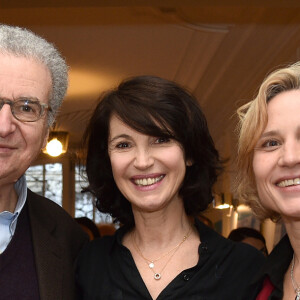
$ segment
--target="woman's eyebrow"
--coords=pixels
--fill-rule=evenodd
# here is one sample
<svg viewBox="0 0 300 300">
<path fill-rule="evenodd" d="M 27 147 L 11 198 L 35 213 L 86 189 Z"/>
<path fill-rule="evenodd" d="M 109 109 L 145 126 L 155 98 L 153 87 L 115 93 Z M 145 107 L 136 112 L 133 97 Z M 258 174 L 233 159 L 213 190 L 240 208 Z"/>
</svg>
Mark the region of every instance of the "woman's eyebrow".
<svg viewBox="0 0 300 300">
<path fill-rule="evenodd" d="M 117 135 L 109 140 L 110 143 L 116 140 L 121 138 L 130 139 L 131 137 L 129 135 L 125 134 L 119 134 L 121 135 Z"/>
<path fill-rule="evenodd" d="M 261 135 L 260 139 L 261 138 L 269 137 L 272 136 L 280 134 L 279 133 L 279 131 L 277 130 L 273 130 L 265 132 Z"/>
</svg>

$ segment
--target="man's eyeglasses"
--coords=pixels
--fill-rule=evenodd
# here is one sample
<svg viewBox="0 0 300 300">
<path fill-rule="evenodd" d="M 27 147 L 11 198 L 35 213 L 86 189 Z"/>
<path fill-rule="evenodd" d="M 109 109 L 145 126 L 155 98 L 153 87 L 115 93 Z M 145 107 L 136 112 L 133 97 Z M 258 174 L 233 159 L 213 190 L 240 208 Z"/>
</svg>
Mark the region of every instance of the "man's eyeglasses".
<svg viewBox="0 0 300 300">
<path fill-rule="evenodd" d="M 46 104 L 42 104 L 36 99 L 25 98 L 21 98 L 14 100 L 14 101 L 6 99 L 0 99 L 0 111 L 5 104 L 6 104 L 10 105 L 11 111 L 13 116 L 18 120 L 24 122 L 34 122 L 40 119 L 44 114 L 47 109 L 51 112 L 51 107 Z"/>
</svg>

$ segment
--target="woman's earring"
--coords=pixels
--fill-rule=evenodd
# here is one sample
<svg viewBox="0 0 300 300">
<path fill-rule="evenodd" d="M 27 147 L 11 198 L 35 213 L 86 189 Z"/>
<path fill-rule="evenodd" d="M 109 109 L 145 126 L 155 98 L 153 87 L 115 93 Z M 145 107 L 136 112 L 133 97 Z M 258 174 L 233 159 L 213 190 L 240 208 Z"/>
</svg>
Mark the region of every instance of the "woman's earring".
<svg viewBox="0 0 300 300">
<path fill-rule="evenodd" d="M 193 162 L 191 160 L 187 160 L 186 162 L 186 166 L 189 167 L 193 165 Z"/>
</svg>

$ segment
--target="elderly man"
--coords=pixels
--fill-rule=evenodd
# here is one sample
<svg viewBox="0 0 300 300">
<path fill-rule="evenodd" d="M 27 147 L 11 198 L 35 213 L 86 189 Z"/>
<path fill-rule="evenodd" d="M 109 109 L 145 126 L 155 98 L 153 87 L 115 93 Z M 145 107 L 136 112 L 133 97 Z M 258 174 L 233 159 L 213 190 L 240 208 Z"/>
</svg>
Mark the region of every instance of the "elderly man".
<svg viewBox="0 0 300 300">
<path fill-rule="evenodd" d="M 50 125 L 53 121 L 67 89 L 67 67 L 64 60 L 53 46 L 42 38 L 27 30 L 10 26 L 0 25 L 0 254 L 0 299 L 61 300 L 75 299 L 73 265 L 78 253 L 88 238 L 67 213 L 53 202 L 38 195 L 27 189 L 24 173 L 46 144 Z"/>
</svg>

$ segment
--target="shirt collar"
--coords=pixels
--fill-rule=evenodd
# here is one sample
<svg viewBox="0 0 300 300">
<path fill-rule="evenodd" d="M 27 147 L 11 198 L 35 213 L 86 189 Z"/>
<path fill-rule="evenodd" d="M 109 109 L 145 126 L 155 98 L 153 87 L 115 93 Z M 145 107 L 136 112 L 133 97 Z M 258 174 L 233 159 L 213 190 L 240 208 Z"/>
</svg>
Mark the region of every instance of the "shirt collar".
<svg viewBox="0 0 300 300">
<path fill-rule="evenodd" d="M 291 245 L 287 233 L 280 241 L 269 255 L 264 268 L 264 274 L 268 275 L 273 285 L 278 289 L 283 290 L 283 284 L 284 276 L 291 262 L 293 255 L 293 249 Z"/>
<path fill-rule="evenodd" d="M 214 230 L 203 223 L 197 218 L 194 219 L 194 224 L 198 232 L 200 237 L 201 243 L 199 247 L 199 254 L 201 258 L 206 257 L 206 258 L 215 253 L 221 252 L 226 253 L 230 252 L 234 246 L 233 242 L 223 237 Z M 133 228 L 125 225 L 120 227 L 116 232 L 115 241 L 118 245 L 123 247 L 122 242 L 124 235 Z"/>
<path fill-rule="evenodd" d="M 14 187 L 16 192 L 18 196 L 16 207 L 13 213 L 12 212 L 4 211 L 0 213 L 1 218 L 6 219 L 9 224 L 10 222 L 9 229 L 11 234 L 13 235 L 15 231 L 16 226 L 18 217 L 21 211 L 25 204 L 27 196 L 27 185 L 25 177 L 25 175 L 24 175 L 15 183 Z"/>
<path fill-rule="evenodd" d="M 25 175 L 23 175 L 15 184 L 15 189 L 18 195 L 18 199 L 17 204 L 15 209 L 14 214 L 16 213 L 19 214 L 25 204 L 27 196 L 27 185 L 25 177 Z"/>
</svg>

